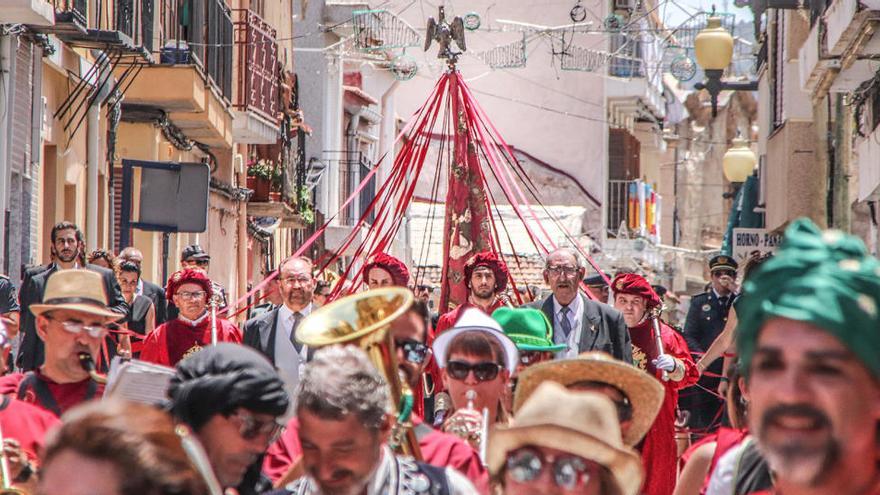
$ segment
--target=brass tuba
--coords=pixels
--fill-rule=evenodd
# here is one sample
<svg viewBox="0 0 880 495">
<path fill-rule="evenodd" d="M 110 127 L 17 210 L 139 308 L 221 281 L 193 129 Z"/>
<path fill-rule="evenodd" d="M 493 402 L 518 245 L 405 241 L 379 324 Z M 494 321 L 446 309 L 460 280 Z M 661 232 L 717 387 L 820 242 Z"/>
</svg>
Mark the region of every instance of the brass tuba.
<svg viewBox="0 0 880 495">
<path fill-rule="evenodd" d="M 421 461 L 421 452 L 410 420 L 413 408 L 413 394 L 405 380 L 400 376 L 393 337 L 389 331 L 391 322 L 405 313 L 414 301 L 414 295 L 409 289 L 400 287 L 385 287 L 355 294 L 339 299 L 315 310 L 302 320 L 296 331 L 296 338 L 300 343 L 315 348 L 333 345 L 354 345 L 365 351 L 371 361 L 385 378 L 391 390 L 392 407 L 397 419 L 390 440 L 391 447 Z"/>
</svg>

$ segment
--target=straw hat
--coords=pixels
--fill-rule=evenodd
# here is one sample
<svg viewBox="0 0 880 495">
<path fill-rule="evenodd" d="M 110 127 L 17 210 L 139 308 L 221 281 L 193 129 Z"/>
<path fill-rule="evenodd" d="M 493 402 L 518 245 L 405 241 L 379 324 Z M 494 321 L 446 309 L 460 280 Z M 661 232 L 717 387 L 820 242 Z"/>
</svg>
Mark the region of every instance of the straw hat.
<svg viewBox="0 0 880 495">
<path fill-rule="evenodd" d="M 107 299 L 104 289 L 103 277 L 98 272 L 82 269 L 68 269 L 55 272 L 49 276 L 41 304 L 32 304 L 29 309 L 34 315 L 38 316 L 48 311 L 59 310 L 72 310 L 113 320 L 121 319 L 124 315 L 111 311 L 107 307 Z"/>
<path fill-rule="evenodd" d="M 539 363 L 525 369 L 519 376 L 514 398 L 514 412 L 516 413 L 543 382 L 550 381 L 566 386 L 585 381 L 592 381 L 609 384 L 621 390 L 627 397 L 632 407 L 633 414 L 631 424 L 623 439 L 625 444 L 632 446 L 637 445 L 652 426 L 665 398 L 665 390 L 658 380 L 632 365 L 616 359 L 604 352 L 594 351 L 581 354 L 575 358 L 558 360 Z"/>
<path fill-rule="evenodd" d="M 541 385 L 515 416 L 512 426 L 497 426 L 488 437 L 487 456 L 488 468 L 494 477 L 500 474 L 510 452 L 525 446 L 545 447 L 560 450 L 594 462 L 608 469 L 623 495 L 636 495 L 641 487 L 643 476 L 642 462 L 637 452 L 623 443 L 616 411 L 612 402 L 606 396 L 592 392 L 573 392 L 556 383 L 549 382 Z"/>
<path fill-rule="evenodd" d="M 519 354 L 515 343 L 506 335 L 498 323 L 482 311 L 476 308 L 467 308 L 453 327 L 443 332 L 435 338 L 432 347 L 435 358 L 440 368 L 445 368 L 447 359 L 447 353 L 449 345 L 459 334 L 470 331 L 480 331 L 488 334 L 499 342 L 505 354 L 505 364 L 511 375 L 515 372 L 519 358 Z"/>
</svg>

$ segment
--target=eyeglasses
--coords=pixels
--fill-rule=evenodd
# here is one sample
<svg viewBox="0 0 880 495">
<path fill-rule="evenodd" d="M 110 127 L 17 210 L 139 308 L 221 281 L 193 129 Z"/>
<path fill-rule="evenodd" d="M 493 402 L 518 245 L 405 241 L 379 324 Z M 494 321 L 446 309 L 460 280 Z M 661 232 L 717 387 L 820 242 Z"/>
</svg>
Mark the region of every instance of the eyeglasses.
<svg viewBox="0 0 880 495">
<path fill-rule="evenodd" d="M 418 341 L 411 339 L 405 339 L 403 340 L 395 340 L 395 345 L 397 349 L 402 349 L 403 351 L 405 360 L 414 364 L 420 364 L 424 362 L 428 354 L 430 348 L 426 345 Z"/>
<path fill-rule="evenodd" d="M 196 300 L 200 299 L 206 295 L 206 291 L 195 291 L 191 292 L 185 291 L 181 291 L 176 293 L 181 299 L 186 300 Z"/>
<path fill-rule="evenodd" d="M 59 322 L 64 330 L 74 335 L 79 335 L 85 332 L 92 338 L 101 338 L 105 336 L 107 332 L 107 328 L 102 325 L 87 325 L 80 321 L 74 320 L 68 320 L 62 321 L 46 315 L 46 319 Z"/>
<path fill-rule="evenodd" d="M 550 266 L 546 269 L 548 273 L 557 276 L 563 274 L 568 277 L 572 276 L 578 273 L 580 269 L 578 267 L 568 266 Z"/>
<path fill-rule="evenodd" d="M 235 413 L 228 416 L 230 420 L 238 424 L 239 433 L 243 440 L 252 440 L 260 436 L 267 438 L 269 444 L 274 443 L 284 428 L 284 425 L 277 423 L 274 418 L 271 420 L 260 420 L 251 415 L 240 410 Z"/>
<path fill-rule="evenodd" d="M 281 278 L 280 281 L 286 284 L 291 285 L 297 284 L 301 285 L 305 285 L 309 283 L 312 279 L 309 277 L 287 277 L 285 278 Z"/>
<path fill-rule="evenodd" d="M 499 364 L 492 362 L 482 362 L 473 364 L 463 361 L 448 361 L 446 366 L 447 372 L 451 378 L 460 381 L 464 381 L 472 370 L 475 378 L 481 382 L 494 380 L 498 375 L 501 368 Z"/>
<path fill-rule="evenodd" d="M 546 467 L 552 466 L 553 479 L 557 486 L 565 490 L 573 490 L 584 487 L 589 481 L 592 475 L 589 462 L 581 457 L 573 455 L 563 455 L 552 457 L 544 455 L 536 449 L 530 448 L 523 448 L 510 453 L 507 458 L 506 469 L 511 479 L 518 483 L 526 483 L 531 482 L 539 478 Z"/>
</svg>

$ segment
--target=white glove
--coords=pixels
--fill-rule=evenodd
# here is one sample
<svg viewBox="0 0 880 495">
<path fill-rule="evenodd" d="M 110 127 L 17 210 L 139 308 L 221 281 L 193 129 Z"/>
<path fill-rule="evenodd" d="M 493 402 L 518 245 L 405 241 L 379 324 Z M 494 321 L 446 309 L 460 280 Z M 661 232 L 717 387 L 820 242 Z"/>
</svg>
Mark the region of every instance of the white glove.
<svg viewBox="0 0 880 495">
<path fill-rule="evenodd" d="M 666 371 L 670 373 L 674 372 L 677 366 L 675 359 L 671 356 L 667 354 L 662 354 L 652 361 L 652 362 L 656 368 L 662 370 Z"/>
</svg>

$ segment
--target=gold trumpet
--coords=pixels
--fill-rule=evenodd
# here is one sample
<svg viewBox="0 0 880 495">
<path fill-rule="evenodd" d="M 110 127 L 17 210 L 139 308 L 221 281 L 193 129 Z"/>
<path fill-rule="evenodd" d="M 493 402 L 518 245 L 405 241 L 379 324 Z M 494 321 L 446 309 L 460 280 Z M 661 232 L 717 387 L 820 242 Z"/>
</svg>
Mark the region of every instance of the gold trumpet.
<svg viewBox="0 0 880 495">
<path fill-rule="evenodd" d="M 5 440 L 1 429 L 0 432 L 0 483 L 3 483 L 0 487 L 0 495 L 29 495 L 28 492 L 21 489 L 12 487 L 12 481 L 7 460 L 7 455 L 5 449 Z"/>
<path fill-rule="evenodd" d="M 389 330 L 391 322 L 405 313 L 414 301 L 414 295 L 409 289 L 398 287 L 387 287 L 359 293 L 339 299 L 314 311 L 301 322 L 296 331 L 296 339 L 303 344 L 315 348 L 333 345 L 355 345 L 365 351 L 371 361 L 385 378 L 391 390 L 392 406 L 397 418 L 390 440 L 391 447 L 421 461 L 421 452 L 410 420 L 413 408 L 413 394 L 405 380 L 400 375 L 393 338 Z"/>
</svg>

